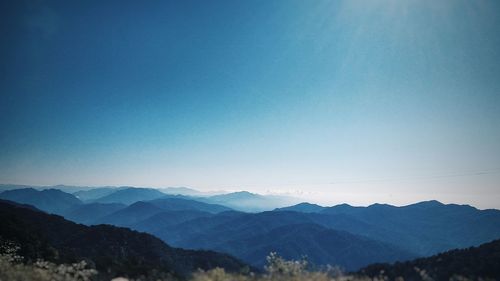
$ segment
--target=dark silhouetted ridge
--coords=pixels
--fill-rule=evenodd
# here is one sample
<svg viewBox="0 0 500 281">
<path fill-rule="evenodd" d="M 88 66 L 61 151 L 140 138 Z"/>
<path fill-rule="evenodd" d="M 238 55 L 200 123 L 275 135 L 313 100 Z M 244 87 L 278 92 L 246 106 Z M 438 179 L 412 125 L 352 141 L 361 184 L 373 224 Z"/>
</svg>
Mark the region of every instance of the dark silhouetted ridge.
<svg viewBox="0 0 500 281">
<path fill-rule="evenodd" d="M 398 277 L 402 277 L 406 280 L 422 280 L 421 275 L 416 269 L 423 270 L 428 276 L 434 280 L 450 280 L 454 276 L 459 276 L 469 278 L 468 280 L 500 280 L 500 240 L 496 240 L 491 242 L 483 244 L 477 247 L 453 250 L 439 254 L 426 258 L 422 258 L 405 262 L 400 262 L 393 264 L 377 264 L 371 265 L 361 270 L 360 273 L 368 275 L 372 277 L 378 276 L 381 271 L 392 280 Z"/>
<path fill-rule="evenodd" d="M 200 251 L 186 250 L 170 247 L 159 239 L 151 235 L 108 225 L 101 225 L 89 227 L 68 221 L 61 217 L 2 202 L 0 202 L 0 236 L 4 239 L 16 242 L 21 245 L 20 254 L 31 261 L 39 258 L 60 263 L 71 263 L 85 259 L 94 264 L 97 270 L 108 279 L 119 275 L 133 277 L 146 276 L 151 279 L 169 274 L 175 276 L 186 276 L 198 268 L 207 269 L 218 267 L 222 267 L 230 271 L 239 271 L 245 268 L 244 264 L 228 255 L 209 251 Z"/>
</svg>

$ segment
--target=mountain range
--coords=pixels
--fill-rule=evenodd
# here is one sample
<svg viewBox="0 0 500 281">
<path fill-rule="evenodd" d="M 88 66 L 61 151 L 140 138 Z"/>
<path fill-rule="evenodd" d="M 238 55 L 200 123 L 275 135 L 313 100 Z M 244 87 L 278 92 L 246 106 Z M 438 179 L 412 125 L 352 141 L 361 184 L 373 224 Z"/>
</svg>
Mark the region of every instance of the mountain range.
<svg viewBox="0 0 500 281">
<path fill-rule="evenodd" d="M 349 217 L 351 222 L 355 221 L 369 225 L 364 230 L 356 229 L 354 223 L 342 224 L 335 223 L 332 227 L 355 233 L 362 231 L 367 236 L 382 241 L 391 242 L 420 256 L 427 256 L 451 249 L 474 246 L 500 237 L 500 211 L 492 209 L 484 210 L 479 210 L 468 205 L 444 204 L 437 201 L 426 201 L 406 206 L 398 207 L 385 204 L 374 204 L 367 207 L 354 207 L 347 204 L 343 204 L 331 207 L 323 207 L 310 215 L 316 216 L 320 215 Z M 288 211 L 303 207 L 298 205 L 287 208 Z"/>
<path fill-rule="evenodd" d="M 11 190 L 0 193 L 0 198 L 32 205 L 45 212 L 58 214 L 70 220 L 88 225 L 107 224 L 124 227 L 152 234 L 172 246 L 195 250 L 212 250 L 230 254 L 251 265 L 262 268 L 268 253 L 275 250 L 287 259 L 299 259 L 304 255 L 315 265 L 337 264 L 348 270 L 356 270 L 373 263 L 388 263 L 429 256 L 453 249 L 474 246 L 500 238 L 500 210 L 480 210 L 467 205 L 443 204 L 437 201 L 427 201 L 400 207 L 383 204 L 374 204 L 367 207 L 357 207 L 346 204 L 324 207 L 306 202 L 286 207 L 277 208 L 271 211 L 257 212 L 264 202 L 273 202 L 268 197 L 245 192 L 241 192 L 201 197 L 182 194 L 166 194 L 156 189 L 131 188 L 123 187 L 112 190 L 104 189 L 79 191 L 72 195 L 62 191 L 26 189 Z M 252 211 L 243 213 L 242 209 Z"/>
<path fill-rule="evenodd" d="M 156 199 L 167 196 L 171 196 L 213 204 L 223 205 L 229 208 L 241 211 L 252 212 L 268 211 L 277 208 L 291 205 L 300 202 L 297 198 L 286 196 L 256 194 L 244 191 L 234 192 L 215 191 L 213 192 L 202 192 L 191 188 L 183 187 L 173 187 L 155 188 L 120 186 L 116 187 L 110 186 L 98 187 L 76 186 L 57 185 L 53 186 L 35 186 L 4 184 L 0 184 L 0 194 L 4 191 L 13 191 L 27 189 L 31 189 L 37 191 L 56 189 L 71 194 L 84 203 L 117 203 L 129 205 L 138 201 L 144 201 Z"/>
</svg>

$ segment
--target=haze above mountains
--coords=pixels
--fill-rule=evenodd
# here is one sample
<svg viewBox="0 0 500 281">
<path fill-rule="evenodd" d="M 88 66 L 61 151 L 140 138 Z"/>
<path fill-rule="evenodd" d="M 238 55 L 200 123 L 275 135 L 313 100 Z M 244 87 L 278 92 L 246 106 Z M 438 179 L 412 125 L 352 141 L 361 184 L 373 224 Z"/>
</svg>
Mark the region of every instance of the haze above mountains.
<svg viewBox="0 0 500 281">
<path fill-rule="evenodd" d="M 296 198 L 259 195 L 248 192 L 241 192 L 213 195 L 186 188 L 149 189 L 145 188 L 117 187 L 88 188 L 77 190 L 62 186 L 45 189 L 22 186 L 12 186 L 8 188 L 4 184 L 0 199 L 31 205 L 45 212 L 59 215 L 69 220 L 90 226 L 105 224 L 124 227 L 154 235 L 170 246 L 196 250 L 212 250 L 232 255 L 257 268 L 263 268 L 267 254 L 276 251 L 287 259 L 299 259 L 305 255 L 315 265 L 337 264 L 348 270 L 357 270 L 372 263 L 403 261 L 418 257 L 424 257 L 453 249 L 475 246 L 500 238 L 500 210 L 480 210 L 468 205 L 444 204 L 437 201 L 427 201 L 399 207 L 385 204 L 374 204 L 367 207 L 356 207 L 346 204 L 327 207 L 305 202 L 289 204 Z"/>
</svg>

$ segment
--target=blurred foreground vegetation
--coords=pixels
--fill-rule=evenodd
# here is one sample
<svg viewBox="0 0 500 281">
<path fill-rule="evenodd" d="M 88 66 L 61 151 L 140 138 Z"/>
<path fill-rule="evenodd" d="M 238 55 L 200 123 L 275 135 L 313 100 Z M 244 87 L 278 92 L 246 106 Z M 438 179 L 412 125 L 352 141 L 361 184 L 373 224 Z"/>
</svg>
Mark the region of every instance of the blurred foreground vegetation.
<svg viewBox="0 0 500 281">
<path fill-rule="evenodd" d="M 0 281 L 26 281 L 30 280 L 39 281 L 68 281 L 77 280 L 82 281 L 93 280 L 92 277 L 96 276 L 97 272 L 95 269 L 89 268 L 86 262 L 82 261 L 78 263 L 68 264 L 56 264 L 41 260 L 28 264 L 23 263 L 24 257 L 18 255 L 17 252 L 20 248 L 20 247 L 11 242 L 1 241 L 0 246 Z"/>
<path fill-rule="evenodd" d="M 379 275 L 370 277 L 358 274 L 344 274 L 340 268 L 336 267 L 328 267 L 314 270 L 306 260 L 290 261 L 284 259 L 275 253 L 271 253 L 267 258 L 267 264 L 263 273 L 228 273 L 222 268 L 217 268 L 206 271 L 199 270 L 190 276 L 190 281 L 369 281 L 395 280 L 402 281 L 406 279 L 400 277 L 387 277 L 382 270 Z M 78 263 L 68 264 L 57 264 L 41 260 L 30 263 L 23 262 L 23 257 L 18 255 L 19 246 L 11 242 L 0 239 L 0 281 L 22 281 L 26 280 L 41 281 L 73 281 L 106 280 L 99 275 L 98 271 L 92 268 L 84 261 Z M 427 281 L 434 280 L 425 270 L 414 268 L 417 277 L 413 276 L 407 280 L 423 280 Z M 179 280 L 172 277 L 156 279 L 144 278 L 128 279 L 124 277 L 115 277 L 112 281 L 166 280 L 170 281 Z M 495 279 L 473 278 L 467 278 L 459 276 L 452 276 L 449 280 L 493 280 Z"/>
</svg>

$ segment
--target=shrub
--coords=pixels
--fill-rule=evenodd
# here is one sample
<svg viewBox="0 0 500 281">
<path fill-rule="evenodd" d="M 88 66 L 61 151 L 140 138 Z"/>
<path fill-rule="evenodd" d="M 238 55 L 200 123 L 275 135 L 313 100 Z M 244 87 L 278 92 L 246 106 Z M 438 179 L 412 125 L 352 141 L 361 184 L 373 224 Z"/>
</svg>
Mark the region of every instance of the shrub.
<svg viewBox="0 0 500 281">
<path fill-rule="evenodd" d="M 6 241 L 0 238 L 0 281 L 23 281 L 27 280 L 36 281 L 87 281 L 97 274 L 96 270 L 88 268 L 85 261 L 71 264 L 62 264 L 58 265 L 47 261 L 40 260 L 32 264 L 22 264 L 23 257 L 18 255 L 17 251 L 21 248 L 11 241 Z"/>
</svg>

